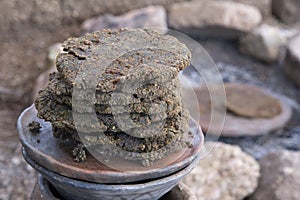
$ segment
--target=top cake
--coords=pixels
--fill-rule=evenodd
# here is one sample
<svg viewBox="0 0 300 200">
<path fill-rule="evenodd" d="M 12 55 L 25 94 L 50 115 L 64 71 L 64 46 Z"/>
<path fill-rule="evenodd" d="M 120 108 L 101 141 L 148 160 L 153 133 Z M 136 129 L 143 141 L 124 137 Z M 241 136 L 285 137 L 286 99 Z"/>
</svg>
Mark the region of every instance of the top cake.
<svg viewBox="0 0 300 200">
<path fill-rule="evenodd" d="M 167 81 L 177 76 L 178 72 L 186 67 L 190 64 L 191 54 L 188 48 L 174 37 L 163 35 L 153 31 L 140 29 L 120 29 L 116 31 L 108 30 L 104 30 L 85 35 L 79 38 L 69 38 L 63 45 L 65 53 L 61 53 L 57 58 L 56 66 L 58 71 L 66 82 L 68 84 L 74 86 L 82 87 L 82 85 L 77 85 L 79 79 L 85 81 L 85 87 L 91 89 L 95 89 L 102 92 L 110 92 L 116 90 L 116 84 L 120 79 L 137 70 L 136 68 L 144 64 L 146 64 L 157 68 L 161 74 L 158 78 L 162 81 Z M 97 79 L 97 85 L 91 82 L 91 76 Z M 148 73 L 154 73 L 152 69 L 149 69 Z M 146 80 L 154 77 L 145 76 Z M 138 76 L 134 78 L 142 78 Z M 79 73 L 82 76 L 78 77 Z"/>
</svg>

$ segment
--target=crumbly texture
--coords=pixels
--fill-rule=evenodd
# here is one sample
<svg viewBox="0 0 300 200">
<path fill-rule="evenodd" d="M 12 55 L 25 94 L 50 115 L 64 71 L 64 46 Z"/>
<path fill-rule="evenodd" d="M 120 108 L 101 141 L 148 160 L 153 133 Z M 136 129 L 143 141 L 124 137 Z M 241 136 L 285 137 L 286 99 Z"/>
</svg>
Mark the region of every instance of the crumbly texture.
<svg viewBox="0 0 300 200">
<path fill-rule="evenodd" d="M 57 58 L 56 67 L 66 82 L 73 86 L 80 88 L 85 87 L 100 90 L 104 92 L 112 91 L 116 89 L 116 85 L 122 76 L 127 75 L 130 70 L 138 71 L 134 69 L 144 64 L 148 64 L 154 66 L 158 65 L 164 68 L 161 72 L 167 71 L 166 76 L 160 76 L 161 79 L 168 80 L 177 75 L 179 71 L 190 65 L 191 53 L 184 44 L 178 42 L 176 38 L 169 36 L 162 35 L 154 31 L 139 29 L 120 29 L 115 31 L 109 30 L 104 30 L 85 35 L 79 38 L 69 38 L 63 45 L 65 53 L 61 53 Z M 95 76 L 99 81 L 95 82 L 92 80 Z M 173 71 L 176 73 L 169 73 Z"/>
<path fill-rule="evenodd" d="M 164 157 L 187 145 L 182 139 L 184 133 L 188 132 L 189 115 L 182 105 L 180 81 L 177 77 L 179 72 L 190 64 L 191 53 L 184 44 L 178 42 L 176 38 L 160 34 L 152 31 L 140 29 L 120 29 L 115 31 L 103 30 L 77 38 L 71 38 L 64 43 L 64 52 L 58 55 L 56 65 L 58 72 L 51 74 L 49 83 L 46 88 L 40 91 L 35 102 L 39 117 L 51 122 L 54 136 L 64 139 L 73 139 L 86 147 L 105 152 L 108 148 L 110 153 L 131 160 L 141 160 L 146 166 L 150 162 Z M 77 163 L 86 159 L 85 149 L 81 146 L 76 146 L 72 153 Z"/>
<path fill-rule="evenodd" d="M 178 95 L 180 95 L 181 87 L 180 82 L 178 78 L 163 83 L 151 82 L 146 82 L 140 85 L 136 85 L 135 89 L 134 91 L 127 89 L 124 91 L 105 92 L 101 92 L 87 89 L 83 90 L 76 90 L 73 94 L 73 87 L 64 82 L 57 72 L 53 72 L 55 73 L 50 74 L 50 80 L 48 85 L 45 90 L 48 90 L 58 97 L 57 100 L 60 100 L 60 102 L 65 104 L 72 105 L 72 100 L 81 101 L 86 101 L 91 99 L 91 97 L 95 97 L 95 104 L 104 105 L 123 105 L 134 104 L 144 102 L 148 102 L 153 100 L 160 99 L 160 101 L 174 98 L 178 98 Z"/>
<path fill-rule="evenodd" d="M 38 134 L 40 131 L 41 127 L 39 122 L 33 121 L 30 123 L 29 124 L 29 128 L 30 132 L 34 134 Z"/>
<path fill-rule="evenodd" d="M 74 159 L 75 162 L 81 162 L 86 160 L 86 154 L 84 145 L 80 144 L 78 144 L 72 151 L 72 152 Z"/>
<path fill-rule="evenodd" d="M 118 92 L 102 93 L 84 92 L 80 92 L 79 96 L 72 97 L 71 89 L 66 89 L 58 77 L 58 73 L 55 73 L 50 76 L 50 81 L 47 87 L 41 91 L 36 100 L 36 104 L 43 104 L 43 102 L 50 104 L 64 104 L 70 107 L 75 111 L 79 113 L 92 113 L 96 112 L 102 114 L 141 113 L 151 114 L 163 112 L 169 114 L 167 115 L 177 114 L 181 108 L 182 104 L 181 99 L 181 90 L 180 83 L 178 79 L 172 81 L 169 89 L 163 88 L 167 86 L 148 84 L 141 88 L 136 92 L 131 94 Z M 90 100 L 94 95 L 96 96 L 94 101 Z M 51 101 L 47 100 L 50 98 L 54 100 Z M 52 105 L 54 108 L 56 105 Z"/>
<path fill-rule="evenodd" d="M 160 124 L 161 127 L 153 127 L 148 129 L 150 137 L 136 137 L 129 135 L 134 132 L 139 133 L 145 133 L 144 130 L 133 129 L 132 131 L 128 132 L 112 132 L 106 131 L 101 133 L 97 132 L 91 133 L 77 133 L 76 129 L 66 128 L 61 128 L 55 127 L 54 130 L 56 137 L 70 138 L 71 137 L 75 140 L 83 142 L 87 146 L 111 144 L 125 151 L 133 152 L 138 153 L 148 153 L 152 151 L 156 151 L 165 146 L 171 143 L 172 141 L 177 140 L 182 137 L 182 134 L 187 131 L 188 125 L 189 115 L 187 111 L 183 111 L 185 112 L 179 114 L 178 117 L 167 119 L 166 123 Z M 156 135 L 158 130 L 160 130 L 159 135 Z"/>
<path fill-rule="evenodd" d="M 129 112 L 120 112 L 122 109 L 118 107 L 114 109 L 121 113 L 112 114 L 88 113 L 82 113 L 72 112 L 72 107 L 67 106 L 56 102 L 55 96 L 50 94 L 45 90 L 40 92 L 35 102 L 36 108 L 39 110 L 38 115 L 39 117 L 51 122 L 55 124 L 57 127 L 62 128 L 67 127 L 73 129 L 86 130 L 83 132 L 96 132 L 100 129 L 103 131 L 119 132 L 123 130 L 124 131 L 130 131 L 134 128 L 141 132 L 145 131 L 150 132 L 146 128 L 147 125 L 150 128 L 157 128 L 151 131 L 155 131 L 158 128 L 155 123 L 164 121 L 168 118 L 175 118 L 181 110 L 182 108 L 178 106 L 178 109 L 176 109 L 174 115 L 170 115 L 167 108 L 166 112 L 154 112 L 155 110 L 149 113 L 143 112 L 138 113 L 134 112 L 133 113 Z M 145 110 L 143 111 L 150 110 L 154 107 L 150 103 L 145 105 L 144 109 L 140 108 L 140 111 Z M 76 127 L 73 118 L 75 113 L 76 117 Z M 131 108 L 137 107 L 141 107 L 137 105 L 132 105 Z M 118 128 L 121 124 L 122 129 Z M 128 121 L 132 120 L 133 124 Z M 143 135 L 140 132 L 139 135 Z"/>
</svg>

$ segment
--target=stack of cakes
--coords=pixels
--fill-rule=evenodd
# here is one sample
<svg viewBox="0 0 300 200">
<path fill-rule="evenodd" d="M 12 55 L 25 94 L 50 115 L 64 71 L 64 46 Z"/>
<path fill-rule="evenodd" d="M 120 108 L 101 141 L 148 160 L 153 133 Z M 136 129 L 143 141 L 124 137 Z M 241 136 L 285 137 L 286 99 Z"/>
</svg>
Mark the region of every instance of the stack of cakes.
<svg viewBox="0 0 300 200">
<path fill-rule="evenodd" d="M 51 122 L 54 136 L 73 139 L 87 146 L 93 146 L 99 149 L 108 145 L 114 147 L 116 153 L 129 159 L 137 159 L 142 154 L 144 159 L 147 152 L 147 159 L 156 160 L 174 152 L 186 144 L 182 139 L 184 134 L 188 131 L 189 114 L 183 107 L 182 103 L 180 82 L 177 77 L 179 72 L 190 64 L 191 53 L 186 46 L 173 37 L 159 34 L 153 31 L 141 29 L 120 29 L 115 31 L 109 30 L 103 30 L 85 35 L 79 38 L 70 38 L 63 44 L 64 52 L 58 55 L 56 65 L 58 72 L 51 74 L 49 83 L 46 88 L 40 91 L 35 102 L 39 117 Z"/>
</svg>

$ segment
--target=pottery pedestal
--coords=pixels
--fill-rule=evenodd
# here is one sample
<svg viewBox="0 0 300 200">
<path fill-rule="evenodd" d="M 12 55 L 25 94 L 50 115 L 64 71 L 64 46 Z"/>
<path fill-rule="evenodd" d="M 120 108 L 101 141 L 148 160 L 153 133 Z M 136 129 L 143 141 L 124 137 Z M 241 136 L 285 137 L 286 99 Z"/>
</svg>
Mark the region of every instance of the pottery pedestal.
<svg viewBox="0 0 300 200">
<path fill-rule="evenodd" d="M 150 168 L 140 171 L 119 171 L 111 168 L 98 161 L 91 156 L 85 162 L 79 163 L 75 163 L 70 154 L 71 150 L 71 146 L 70 142 L 64 142 L 52 136 L 51 124 L 44 121 L 36 117 L 36 111 L 33 105 L 22 113 L 18 121 L 18 126 L 19 136 L 23 146 L 23 155 L 25 159 L 33 168 L 39 172 L 38 182 L 32 195 L 32 200 L 37 200 L 41 198 L 47 199 L 85 200 L 96 199 L 109 200 L 113 199 L 144 200 L 153 200 L 171 198 L 170 195 L 173 195 L 176 190 L 177 199 L 189 199 L 189 195 L 185 195 L 181 192 L 178 192 L 178 184 L 195 166 L 199 160 L 199 152 L 203 143 L 203 134 L 198 124 L 194 121 L 190 121 L 190 129 L 188 135 L 193 135 L 192 143 L 192 147 L 186 149 L 182 152 L 176 155 L 175 159 L 164 167 L 160 168 Z M 28 125 L 33 121 L 40 123 L 41 127 L 40 132 L 36 134 L 30 133 Z M 54 194 L 60 194 L 56 198 Z"/>
</svg>

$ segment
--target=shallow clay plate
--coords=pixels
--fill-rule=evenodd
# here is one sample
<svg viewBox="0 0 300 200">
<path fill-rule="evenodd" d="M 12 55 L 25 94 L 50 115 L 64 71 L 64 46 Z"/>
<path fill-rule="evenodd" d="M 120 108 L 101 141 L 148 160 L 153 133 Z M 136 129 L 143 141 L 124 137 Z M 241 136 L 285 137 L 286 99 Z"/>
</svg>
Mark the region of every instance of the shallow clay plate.
<svg viewBox="0 0 300 200">
<path fill-rule="evenodd" d="M 284 127 L 289 120 L 292 114 L 292 108 L 283 100 L 277 95 L 261 88 L 249 85 L 245 85 L 233 83 L 228 83 L 223 85 L 230 90 L 231 96 L 234 92 L 234 98 L 232 95 L 230 101 L 231 105 L 226 105 L 227 111 L 223 128 L 221 135 L 228 137 L 251 136 L 266 134 Z M 211 102 L 209 93 L 206 86 L 201 86 L 193 89 L 196 95 L 198 99 L 200 116 L 200 124 L 204 132 L 208 132 L 211 134 L 219 135 L 218 131 L 219 129 L 210 125 L 211 119 Z M 238 97 L 237 95 L 239 91 L 251 91 L 255 97 L 254 99 L 260 99 L 268 97 L 257 105 L 249 105 L 249 103 L 238 102 Z M 240 98 L 241 101 L 246 98 L 251 98 L 251 93 L 245 92 L 240 92 L 241 95 L 245 94 L 245 96 Z M 214 115 L 218 115 L 223 116 L 215 110 Z M 259 106 L 266 106 L 259 111 Z M 192 91 L 184 91 L 187 95 Z M 242 106 L 248 106 L 252 108 L 242 108 Z M 236 112 L 227 112 L 232 111 L 233 108 Z M 255 95 L 255 91 L 260 94 Z M 236 101 L 237 105 L 232 105 Z M 238 113 L 243 114 L 243 116 L 238 114 Z"/>
<path fill-rule="evenodd" d="M 197 156 L 203 144 L 204 137 L 200 127 L 195 121 L 190 121 L 190 131 L 193 135 L 192 148 L 173 154 L 161 160 L 155 161 L 151 167 L 141 169 L 142 167 L 140 163 L 132 162 L 131 169 L 138 169 L 127 172 L 120 171 L 110 168 L 100 162 L 90 155 L 89 154 L 86 161 L 79 163 L 73 161 L 72 150 L 74 144 L 70 141 L 63 141 L 52 136 L 52 131 L 51 124 L 41 119 L 37 118 L 37 112 L 33 104 L 32 106 L 24 110 L 18 120 L 18 127 L 19 137 L 28 156 L 36 162 L 49 170 L 68 177 L 98 183 L 126 183 L 149 179 L 153 179 L 171 174 L 185 167 L 193 161 Z M 40 133 L 34 134 L 30 132 L 28 125 L 33 121 L 39 122 L 41 126 Z M 167 165 L 167 167 L 165 163 L 171 163 Z"/>
</svg>

